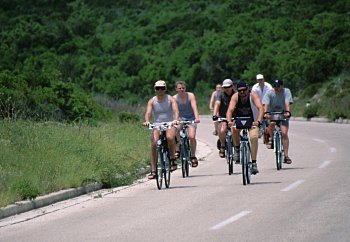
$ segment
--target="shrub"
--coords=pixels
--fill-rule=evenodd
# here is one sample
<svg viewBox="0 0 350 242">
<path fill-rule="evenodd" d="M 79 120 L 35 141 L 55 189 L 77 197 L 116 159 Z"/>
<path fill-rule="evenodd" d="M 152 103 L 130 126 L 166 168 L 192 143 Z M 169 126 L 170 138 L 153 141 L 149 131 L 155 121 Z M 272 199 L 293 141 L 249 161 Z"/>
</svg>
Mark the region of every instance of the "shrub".
<svg viewBox="0 0 350 242">
<path fill-rule="evenodd" d="M 140 121 L 140 117 L 139 115 L 135 113 L 125 112 L 121 112 L 118 114 L 119 120 L 122 123 L 130 122 L 134 122 L 132 123 L 138 122 Z"/>
<path fill-rule="evenodd" d="M 303 116 L 307 118 L 308 119 L 309 119 L 318 115 L 318 113 L 319 105 L 316 103 L 312 104 L 311 104 L 305 108 L 304 113 L 303 111 Z"/>
<path fill-rule="evenodd" d="M 23 180 L 19 180 L 14 186 L 14 189 L 15 191 L 22 200 L 29 199 L 33 199 L 40 195 L 39 189 L 35 186 L 27 179 L 21 179 Z"/>
</svg>

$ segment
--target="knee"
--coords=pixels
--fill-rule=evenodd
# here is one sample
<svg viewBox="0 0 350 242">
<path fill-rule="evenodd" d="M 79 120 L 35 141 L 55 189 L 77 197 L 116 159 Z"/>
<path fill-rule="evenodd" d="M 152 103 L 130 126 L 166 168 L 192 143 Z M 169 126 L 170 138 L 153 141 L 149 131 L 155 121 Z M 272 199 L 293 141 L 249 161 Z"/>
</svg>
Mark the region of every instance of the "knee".
<svg viewBox="0 0 350 242">
<path fill-rule="evenodd" d="M 282 138 L 288 139 L 288 133 L 286 132 L 282 132 Z"/>
</svg>

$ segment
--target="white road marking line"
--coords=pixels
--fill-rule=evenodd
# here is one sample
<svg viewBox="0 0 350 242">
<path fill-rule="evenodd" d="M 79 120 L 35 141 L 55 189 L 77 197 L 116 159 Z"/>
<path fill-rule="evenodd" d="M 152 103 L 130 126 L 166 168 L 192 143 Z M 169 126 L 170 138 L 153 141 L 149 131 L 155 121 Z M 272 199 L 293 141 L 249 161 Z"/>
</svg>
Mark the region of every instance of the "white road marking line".
<svg viewBox="0 0 350 242">
<path fill-rule="evenodd" d="M 295 188 L 304 182 L 306 181 L 304 180 L 299 180 L 291 184 L 285 188 L 280 191 L 289 191 Z"/>
<path fill-rule="evenodd" d="M 335 153 L 336 152 L 336 148 L 335 147 L 331 147 L 330 150 L 331 153 Z"/>
<path fill-rule="evenodd" d="M 225 220 L 210 228 L 212 230 L 216 230 L 220 229 L 225 226 L 236 221 L 245 216 L 249 214 L 250 213 L 252 212 L 250 211 L 245 210 Z"/>
<path fill-rule="evenodd" d="M 330 164 L 332 162 L 330 161 L 324 161 L 318 168 L 322 169 L 323 168 L 324 168 Z"/>
<path fill-rule="evenodd" d="M 325 143 L 325 141 L 320 139 L 314 138 L 312 139 L 315 141 L 321 143 Z"/>
</svg>

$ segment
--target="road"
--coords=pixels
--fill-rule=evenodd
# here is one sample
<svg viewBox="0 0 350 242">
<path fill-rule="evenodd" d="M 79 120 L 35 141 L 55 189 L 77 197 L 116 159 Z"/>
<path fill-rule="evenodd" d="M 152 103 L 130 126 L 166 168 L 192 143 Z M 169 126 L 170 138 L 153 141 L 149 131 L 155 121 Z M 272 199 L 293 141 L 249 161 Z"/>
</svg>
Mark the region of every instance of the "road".
<svg viewBox="0 0 350 242">
<path fill-rule="evenodd" d="M 327 123 L 318 123 L 290 121 L 290 156 L 294 162 L 290 165 L 285 165 L 282 171 L 276 171 L 273 153 L 260 143 L 258 157 L 259 174 L 252 177 L 252 184 L 243 187 L 239 164 L 234 166 L 234 175 L 228 176 L 226 160 L 219 158 L 216 148 L 216 137 L 212 135 L 213 125 L 209 118 L 202 117 L 201 122 L 198 126 L 198 139 L 209 145 L 198 147 L 212 150 L 205 160 L 201 160 L 198 167 L 190 170 L 190 177 L 183 180 L 180 169 L 172 174 L 171 188 L 158 191 L 155 182 L 143 180 L 138 184 L 115 191 L 102 191 L 97 195 L 84 196 L 23 214 L 4 219 L 0 222 L 0 241 L 280 241 L 350 241 L 350 151 L 349 147 L 350 125 Z"/>
</svg>

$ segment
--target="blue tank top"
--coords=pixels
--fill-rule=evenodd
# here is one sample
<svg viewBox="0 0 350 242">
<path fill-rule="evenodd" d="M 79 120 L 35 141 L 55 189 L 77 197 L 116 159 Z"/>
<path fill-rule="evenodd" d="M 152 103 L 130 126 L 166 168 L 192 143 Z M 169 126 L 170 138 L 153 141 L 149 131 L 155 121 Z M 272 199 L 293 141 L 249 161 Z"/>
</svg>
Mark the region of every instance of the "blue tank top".
<svg viewBox="0 0 350 242">
<path fill-rule="evenodd" d="M 195 120 L 195 116 L 190 102 L 189 99 L 187 91 L 186 93 L 185 102 L 183 103 L 181 103 L 180 99 L 178 95 L 178 93 L 175 97 L 178 106 L 179 112 L 179 119 L 182 120 L 187 120 L 191 121 Z"/>
</svg>

